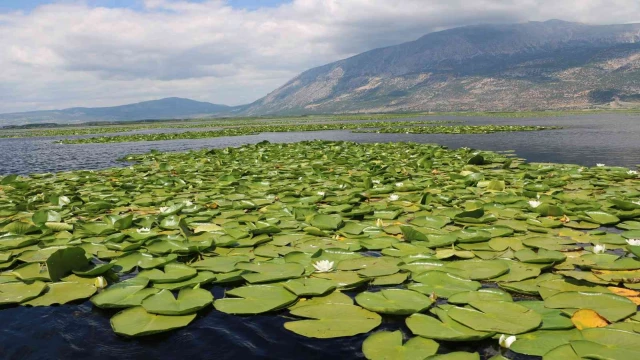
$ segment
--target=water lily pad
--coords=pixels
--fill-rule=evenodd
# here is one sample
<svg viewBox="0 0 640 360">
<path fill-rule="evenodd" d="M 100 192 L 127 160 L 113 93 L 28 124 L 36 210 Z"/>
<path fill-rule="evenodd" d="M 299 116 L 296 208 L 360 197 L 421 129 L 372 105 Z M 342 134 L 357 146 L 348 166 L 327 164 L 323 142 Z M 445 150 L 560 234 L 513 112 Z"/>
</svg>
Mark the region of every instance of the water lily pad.
<svg viewBox="0 0 640 360">
<path fill-rule="evenodd" d="M 398 289 L 390 289 L 377 292 L 363 292 L 357 295 L 355 299 L 358 304 L 366 309 L 384 314 L 397 315 L 407 315 L 426 310 L 434 302 L 428 297 L 415 291 Z"/>
<path fill-rule="evenodd" d="M 164 270 L 154 269 L 141 271 L 138 276 L 146 278 L 157 284 L 168 283 L 172 283 L 184 281 L 192 278 L 197 275 L 197 270 L 187 265 L 176 263 L 169 263 L 164 266 Z"/>
<path fill-rule="evenodd" d="M 60 249 L 50 255 L 46 262 L 48 272 L 52 281 L 56 281 L 75 270 L 80 270 L 85 269 L 88 265 L 88 261 L 85 255 L 85 250 L 78 247 L 73 247 L 67 248 Z"/>
<path fill-rule="evenodd" d="M 217 256 L 198 261 L 189 265 L 198 270 L 203 270 L 210 271 L 216 273 L 227 273 L 236 270 L 235 266 L 239 263 L 244 262 L 248 262 L 250 261 L 249 257 L 243 256 Z"/>
<path fill-rule="evenodd" d="M 472 308 L 465 308 L 455 307 L 449 310 L 448 314 L 452 319 L 478 331 L 494 332 L 514 335 L 530 331 L 540 326 L 542 320 L 541 316 L 532 310 L 520 305 L 516 303 L 501 301 L 486 301 L 482 302 L 474 302 L 470 303 Z M 513 319 L 519 319 L 515 323 Z"/>
<path fill-rule="evenodd" d="M 146 288 L 149 282 L 149 279 L 141 277 L 136 277 L 118 283 L 111 286 L 102 292 L 92 297 L 91 302 L 96 306 L 102 308 L 123 308 L 141 305 L 142 301 L 146 298 L 159 292 L 159 289 L 150 288 Z"/>
<path fill-rule="evenodd" d="M 296 301 L 298 297 L 281 286 L 273 285 L 251 285 L 236 288 L 226 292 L 227 297 L 220 299 L 214 300 L 214 307 L 219 311 L 231 314 L 249 315 L 262 313 L 279 309 L 288 305 Z"/>
<path fill-rule="evenodd" d="M 284 283 L 284 287 L 290 291 L 298 296 L 318 296 L 327 293 L 336 289 L 337 285 L 334 281 L 318 278 L 304 278 L 298 279 L 290 280 Z"/>
<path fill-rule="evenodd" d="M 417 360 L 423 359 L 427 356 L 435 354 L 438 350 L 439 344 L 432 340 L 419 337 L 410 338 L 403 346 L 403 337 L 400 331 L 389 332 L 384 331 L 382 332 L 377 332 L 366 338 L 362 346 L 362 350 L 366 358 L 373 360 L 394 359 Z"/>
<path fill-rule="evenodd" d="M 22 303 L 22 305 L 33 306 L 50 306 L 54 304 L 65 304 L 69 302 L 89 298 L 98 290 L 92 285 L 82 283 L 70 282 L 49 283 L 44 293 L 36 298 Z"/>
<path fill-rule="evenodd" d="M 286 322 L 284 325 L 286 329 L 303 336 L 315 338 L 330 338 L 352 336 L 363 333 L 367 333 L 376 327 L 381 324 L 381 317 L 375 313 L 354 305 L 350 305 L 331 304 L 329 305 L 315 305 L 302 307 L 291 310 L 291 315 L 297 316 L 310 319 L 311 320 L 305 320 Z"/>
<path fill-rule="evenodd" d="M 515 342 L 511 345 L 510 350 L 517 353 L 534 356 L 542 356 L 554 349 L 573 340 L 579 340 L 583 338 L 581 334 L 578 330 L 575 329 L 571 330 L 540 330 L 524 334 L 518 335 Z"/>
<path fill-rule="evenodd" d="M 162 290 L 156 294 L 150 296 L 142 301 L 142 306 L 149 314 L 170 315 L 185 315 L 194 313 L 203 308 L 211 304 L 213 300 L 213 295 L 209 291 L 198 288 L 193 289 L 189 288 L 180 289 L 177 300 L 169 290 Z"/>
<path fill-rule="evenodd" d="M 30 284 L 26 284 L 21 282 L 16 282 L 0 283 L 0 305 L 14 304 L 28 301 L 37 297 L 48 287 L 44 282 L 36 281 Z"/>
<path fill-rule="evenodd" d="M 612 294 L 600 293 L 572 292 L 562 292 L 549 297 L 545 299 L 545 306 L 549 308 L 580 309 L 589 309 L 593 310 L 611 322 L 615 322 L 635 314 L 637 307 L 632 301 L 624 297 Z"/>
<path fill-rule="evenodd" d="M 448 298 L 457 293 L 478 290 L 481 286 L 480 282 L 465 279 L 448 273 L 437 271 L 428 271 L 412 278 L 420 284 L 412 284 L 408 287 L 412 290 L 417 291 L 429 295 L 435 293 L 437 297 Z"/>
<path fill-rule="evenodd" d="M 472 291 L 460 292 L 449 297 L 448 302 L 452 304 L 456 304 L 459 305 L 464 304 L 468 304 L 473 302 L 492 301 L 512 301 L 512 297 L 507 293 L 498 289 L 487 288 L 485 289 L 480 289 L 476 291 Z"/>
<path fill-rule="evenodd" d="M 147 312 L 140 306 L 121 311 L 111 318 L 111 325 L 114 332 L 119 335 L 128 336 L 145 336 L 168 331 L 184 327 L 190 323 L 195 319 L 196 314 L 177 316 L 154 315 Z"/>
<path fill-rule="evenodd" d="M 472 280 L 485 280 L 495 278 L 508 272 L 510 268 L 503 261 L 481 260 L 465 260 L 463 261 L 457 261 L 446 264 L 443 270 L 454 274 L 458 276 Z"/>
<path fill-rule="evenodd" d="M 426 360 L 480 360 L 480 356 L 478 353 L 460 352 L 452 352 L 447 354 L 437 355 L 431 356 L 426 358 Z"/>
<path fill-rule="evenodd" d="M 428 315 L 420 314 L 413 314 L 406 319 L 406 323 L 413 334 L 431 339 L 449 341 L 478 341 L 493 336 L 494 332 L 484 332 L 474 330 L 455 321 L 448 316 L 446 311 L 437 308 L 437 313 L 440 319 L 440 321 Z"/>
<path fill-rule="evenodd" d="M 237 269 L 252 271 L 253 273 L 242 274 L 242 277 L 250 283 L 254 284 L 278 281 L 300 277 L 305 271 L 304 266 L 297 263 L 290 263 L 278 264 L 262 262 L 260 263 L 238 263 L 236 266 Z"/>
</svg>

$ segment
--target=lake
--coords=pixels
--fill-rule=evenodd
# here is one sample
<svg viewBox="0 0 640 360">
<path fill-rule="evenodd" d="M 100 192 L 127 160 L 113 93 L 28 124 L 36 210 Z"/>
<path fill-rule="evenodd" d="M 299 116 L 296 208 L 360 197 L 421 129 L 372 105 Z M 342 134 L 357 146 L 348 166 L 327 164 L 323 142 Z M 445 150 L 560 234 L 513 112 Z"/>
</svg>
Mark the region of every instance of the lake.
<svg viewBox="0 0 640 360">
<path fill-rule="evenodd" d="M 179 359 L 189 358 L 242 359 L 342 359 L 363 358 L 360 348 L 367 335 L 329 340 L 301 339 L 282 327 L 287 318 L 281 313 L 245 317 L 228 315 L 218 311 L 208 310 L 187 327 L 173 332 L 136 339 L 127 339 L 116 336 L 109 325 L 109 318 L 117 311 L 104 311 L 86 302 L 80 305 L 30 308 L 12 307 L 0 310 L 0 338 L 0 359 L 135 359 L 146 358 Z M 549 162 L 572 163 L 593 167 L 596 163 L 633 167 L 640 163 L 640 117 L 623 115 L 591 115 L 557 118 L 505 119 L 454 117 L 424 118 L 428 120 L 458 120 L 472 124 L 489 124 L 563 125 L 565 129 L 554 131 L 503 133 L 476 135 L 436 135 L 368 134 L 340 131 L 269 133 L 252 136 L 214 138 L 210 139 L 107 144 L 59 145 L 52 142 L 58 138 L 0 139 L 0 174 L 17 173 L 24 174 L 124 166 L 117 159 L 131 153 L 143 153 L 153 149 L 168 151 L 235 146 L 267 140 L 273 142 L 290 142 L 318 139 L 364 142 L 386 142 L 409 141 L 423 143 L 438 143 L 454 148 L 463 146 L 496 151 L 514 150 L 518 156 L 533 162 Z M 465 351 L 479 351 L 484 359 L 497 353 L 498 348 L 496 340 L 469 343 L 450 350 Z M 402 317 L 385 316 L 383 323 L 377 330 L 400 329 L 409 334 Z M 211 288 L 215 298 L 222 298 L 226 288 L 215 286 Z M 529 359 L 522 356 L 510 358 Z M 448 346 L 443 342 L 441 350 Z"/>
<path fill-rule="evenodd" d="M 640 116 L 621 114 L 602 114 L 548 118 L 521 118 L 515 119 L 480 117 L 424 117 L 417 120 L 453 120 L 471 124 L 563 125 L 565 129 L 549 131 L 461 135 L 443 134 L 389 134 L 353 133 L 349 131 L 328 131 L 273 133 L 264 133 L 257 135 L 189 140 L 176 140 L 168 141 L 70 145 L 54 144 L 54 141 L 66 137 L 53 137 L 10 139 L 0 139 L 0 174 L 18 173 L 23 174 L 64 171 L 82 169 L 98 169 L 124 165 L 116 160 L 130 153 L 145 153 L 153 149 L 161 151 L 184 151 L 194 149 L 236 146 L 267 140 L 271 142 L 292 142 L 317 139 L 363 142 L 394 142 L 405 141 L 423 143 L 438 143 L 452 148 L 465 147 L 497 151 L 514 150 L 517 155 L 531 162 L 548 162 L 571 163 L 594 167 L 596 163 L 630 167 L 640 164 Z M 169 129 L 153 129 L 139 132 L 152 132 L 173 131 Z M 186 131 L 199 129 L 176 129 L 175 131 Z"/>
</svg>

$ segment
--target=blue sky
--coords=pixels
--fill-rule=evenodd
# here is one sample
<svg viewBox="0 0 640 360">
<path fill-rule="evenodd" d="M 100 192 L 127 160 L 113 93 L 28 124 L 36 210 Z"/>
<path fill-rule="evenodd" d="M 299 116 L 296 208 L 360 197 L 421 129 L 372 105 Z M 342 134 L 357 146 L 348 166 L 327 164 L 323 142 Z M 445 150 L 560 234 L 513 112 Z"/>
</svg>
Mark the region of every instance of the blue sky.
<svg viewBox="0 0 640 360">
<path fill-rule="evenodd" d="M 17 10 L 29 11 L 38 6 L 58 2 L 66 2 L 64 1 L 28 0 L 0 0 L 0 11 Z M 235 8 L 254 9 L 261 7 L 273 7 L 289 1 L 287 0 L 228 0 L 227 2 Z M 136 0 L 85 0 L 86 3 L 94 6 L 109 7 L 116 8 L 121 7 L 140 9 L 141 7 L 142 1 Z M 202 2 L 206 0 L 190 0 L 193 2 Z"/>
</svg>

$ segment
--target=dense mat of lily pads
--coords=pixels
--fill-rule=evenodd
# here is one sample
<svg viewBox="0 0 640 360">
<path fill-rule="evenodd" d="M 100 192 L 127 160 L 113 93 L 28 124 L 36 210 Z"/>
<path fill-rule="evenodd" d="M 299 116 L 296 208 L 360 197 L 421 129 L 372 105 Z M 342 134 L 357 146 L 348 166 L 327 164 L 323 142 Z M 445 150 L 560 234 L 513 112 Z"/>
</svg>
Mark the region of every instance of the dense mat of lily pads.
<svg viewBox="0 0 640 360">
<path fill-rule="evenodd" d="M 110 320 L 114 332 L 123 336 L 143 336 L 189 326 L 205 308 L 239 316 L 268 313 L 288 318 L 283 326 L 295 336 L 327 339 L 368 333 L 361 350 L 368 359 L 478 359 L 480 354 L 459 351 L 443 355 L 441 348 L 456 349 L 456 344 L 485 340 L 509 349 L 496 360 L 522 354 L 561 360 L 587 358 L 640 359 L 640 259 L 640 182 L 636 171 L 602 165 L 590 168 L 557 164 L 530 164 L 506 155 L 469 149 L 450 150 L 440 146 L 408 143 L 364 144 L 316 141 L 291 144 L 262 143 L 235 148 L 181 153 L 155 153 L 128 156 L 139 164 L 126 168 L 2 178 L 0 184 L 0 304 L 7 306 L 46 306 L 90 300 L 96 307 L 119 310 Z M 384 316 L 401 317 L 410 332 L 378 330 Z M 213 299 L 211 285 L 226 286 L 225 297 Z"/>
<path fill-rule="evenodd" d="M 361 130 L 369 128 L 381 128 L 380 132 L 447 134 L 474 134 L 500 132 L 525 131 L 532 131 L 556 129 L 560 127 L 540 126 L 508 125 L 472 125 L 430 126 L 414 126 L 419 125 L 443 123 L 448 121 L 399 121 L 397 122 L 336 123 L 293 124 L 289 125 L 268 125 L 242 126 L 209 131 L 194 131 L 175 133 L 133 134 L 128 135 L 104 136 L 76 139 L 66 139 L 58 141 L 58 143 L 67 144 L 108 143 L 144 141 L 151 141 L 212 138 L 227 136 L 257 135 L 263 132 L 290 132 L 336 130 L 359 130 L 363 132 L 373 132 L 377 130 Z"/>
<path fill-rule="evenodd" d="M 382 127 L 374 130 L 361 130 L 358 132 L 392 133 L 419 134 L 483 134 L 499 132 L 530 131 L 552 130 L 561 129 L 561 126 L 540 126 L 518 125 L 458 125 L 454 126 L 411 126 L 407 127 L 389 126 Z"/>
</svg>

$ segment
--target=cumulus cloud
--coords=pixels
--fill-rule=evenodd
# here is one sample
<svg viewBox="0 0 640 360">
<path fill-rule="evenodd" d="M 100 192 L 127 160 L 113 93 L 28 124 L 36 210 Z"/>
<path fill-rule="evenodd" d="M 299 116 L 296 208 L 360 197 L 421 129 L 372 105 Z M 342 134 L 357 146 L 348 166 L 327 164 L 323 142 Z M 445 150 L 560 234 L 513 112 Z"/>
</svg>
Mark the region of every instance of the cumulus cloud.
<svg viewBox="0 0 640 360">
<path fill-rule="evenodd" d="M 621 23 L 639 21 L 640 3 L 636 0 L 431 0 L 294 0 L 275 7 L 267 7 L 250 10 L 232 7 L 228 1 L 218 0 L 203 1 L 147 0 L 135 9 L 94 7 L 88 2 L 63 2 L 40 6 L 28 12 L 7 12 L 0 15 L 0 112 L 20 111 L 78 106 L 106 106 L 170 96 L 178 96 L 233 105 L 251 102 L 279 86 L 303 70 L 347 57 L 372 48 L 409 41 L 430 32 L 458 26 L 482 23 L 506 23 L 555 18 L 591 23 Z"/>
</svg>

